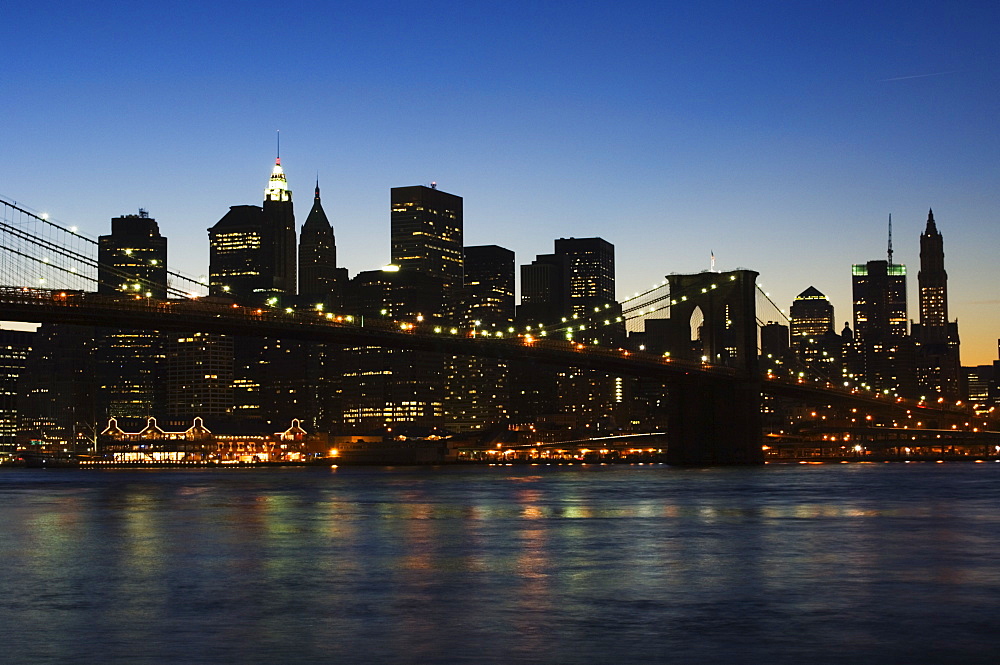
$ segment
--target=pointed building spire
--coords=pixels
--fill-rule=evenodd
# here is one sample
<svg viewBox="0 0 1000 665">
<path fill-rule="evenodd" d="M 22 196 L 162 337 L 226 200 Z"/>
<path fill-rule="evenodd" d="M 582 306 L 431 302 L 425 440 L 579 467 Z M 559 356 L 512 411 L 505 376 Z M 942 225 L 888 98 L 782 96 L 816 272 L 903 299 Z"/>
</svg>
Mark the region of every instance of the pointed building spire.
<svg viewBox="0 0 1000 665">
<path fill-rule="evenodd" d="M 888 265 L 891 266 L 893 265 L 893 259 L 892 236 L 892 221 L 891 214 L 890 212 L 888 223 Z"/>
<path fill-rule="evenodd" d="M 933 214 L 933 210 L 929 208 L 927 223 L 925 231 L 925 235 L 929 235 L 938 234 Z"/>
<path fill-rule="evenodd" d="M 280 156 L 277 157 L 270 177 L 268 186 L 265 190 L 265 200 L 278 201 L 291 201 L 291 194 L 280 160 Z"/>
</svg>

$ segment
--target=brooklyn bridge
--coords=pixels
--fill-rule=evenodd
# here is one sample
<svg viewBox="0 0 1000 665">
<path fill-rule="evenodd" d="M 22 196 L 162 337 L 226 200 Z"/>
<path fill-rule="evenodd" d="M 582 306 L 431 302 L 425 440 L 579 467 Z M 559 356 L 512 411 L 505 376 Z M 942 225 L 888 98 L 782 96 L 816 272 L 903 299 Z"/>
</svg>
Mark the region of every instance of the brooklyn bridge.
<svg viewBox="0 0 1000 665">
<path fill-rule="evenodd" d="M 786 399 L 803 405 L 868 414 L 850 427 L 860 436 L 875 429 L 907 439 L 919 428 L 964 433 L 970 439 L 993 442 L 1000 434 L 960 403 L 935 399 L 905 399 L 887 391 L 873 391 L 837 376 L 821 376 L 811 367 L 761 368 L 760 329 L 766 322 L 787 321 L 787 317 L 756 284 L 758 274 L 751 269 L 667 275 L 658 285 L 621 302 L 621 315 L 602 321 L 601 314 L 557 325 L 483 330 L 436 320 L 395 320 L 316 308 L 250 307 L 207 297 L 205 283 L 168 268 L 170 283 L 166 299 L 154 297 L 139 285 L 113 294 L 99 293 L 100 275 L 128 285 L 131 276 L 98 262 L 97 242 L 12 202 L 0 200 L 0 320 L 165 331 L 191 331 L 314 342 L 337 346 L 363 346 L 402 349 L 592 370 L 612 375 L 653 379 L 667 386 L 666 414 L 668 462 L 681 465 L 757 464 L 763 462 L 762 411 L 765 400 Z M 604 344 L 591 332 L 600 326 L 627 323 L 632 330 L 642 330 L 650 321 L 675 321 L 658 343 L 629 348 Z"/>
</svg>

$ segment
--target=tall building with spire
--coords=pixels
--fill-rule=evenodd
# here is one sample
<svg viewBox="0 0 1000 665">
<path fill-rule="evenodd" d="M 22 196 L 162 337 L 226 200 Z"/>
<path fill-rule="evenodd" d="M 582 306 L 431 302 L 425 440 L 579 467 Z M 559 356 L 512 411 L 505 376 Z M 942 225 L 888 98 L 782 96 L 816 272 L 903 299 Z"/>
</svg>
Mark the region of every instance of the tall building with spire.
<svg viewBox="0 0 1000 665">
<path fill-rule="evenodd" d="M 317 180 L 313 205 L 301 229 L 299 238 L 298 259 L 299 294 L 305 304 L 321 303 L 325 306 L 341 307 L 343 283 L 346 279 L 346 270 L 337 269 L 336 247 L 334 230 L 322 206 L 319 184 Z"/>
<path fill-rule="evenodd" d="M 944 265 L 943 237 L 937 228 L 932 209 L 929 211 L 925 229 L 920 238 L 920 269 L 918 273 L 919 297 L 919 323 L 912 326 L 912 333 L 919 345 L 918 370 L 918 384 L 923 392 L 955 398 L 960 394 L 960 379 L 959 340 L 957 322 L 948 322 L 947 275 Z"/>
<path fill-rule="evenodd" d="M 230 296 L 238 302 L 251 305 L 267 304 L 280 305 L 296 296 L 296 235 L 292 198 L 279 157 L 275 162 L 265 193 L 262 207 L 247 205 L 232 206 L 227 214 L 208 231 L 210 242 L 210 295 Z"/>
<path fill-rule="evenodd" d="M 269 247 L 268 253 L 272 262 L 271 267 L 271 288 L 278 297 L 294 296 L 297 292 L 297 258 L 296 233 L 291 191 L 282 168 L 280 156 L 276 159 L 265 195 L 263 206 L 264 227 L 268 235 Z"/>
<path fill-rule="evenodd" d="M 890 215 L 887 260 L 875 260 L 852 266 L 854 329 L 853 347 L 848 358 L 849 372 L 875 389 L 892 391 L 904 396 L 914 396 L 917 391 L 915 371 L 915 348 L 908 327 L 906 287 L 906 267 L 893 261 Z"/>
</svg>

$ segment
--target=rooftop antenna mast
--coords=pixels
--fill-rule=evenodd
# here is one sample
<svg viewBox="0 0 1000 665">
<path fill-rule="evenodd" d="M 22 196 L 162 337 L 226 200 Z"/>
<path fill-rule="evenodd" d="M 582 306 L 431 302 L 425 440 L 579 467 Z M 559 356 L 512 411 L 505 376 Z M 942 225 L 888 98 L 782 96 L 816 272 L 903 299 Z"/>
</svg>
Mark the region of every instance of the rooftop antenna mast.
<svg viewBox="0 0 1000 665">
<path fill-rule="evenodd" d="M 277 144 L 276 153 L 276 160 L 279 165 L 280 163 L 280 130 L 276 130 L 276 140 Z"/>
<path fill-rule="evenodd" d="M 891 213 L 889 214 L 888 229 L 888 265 L 891 266 L 893 265 L 892 232 L 892 224 Z"/>
</svg>

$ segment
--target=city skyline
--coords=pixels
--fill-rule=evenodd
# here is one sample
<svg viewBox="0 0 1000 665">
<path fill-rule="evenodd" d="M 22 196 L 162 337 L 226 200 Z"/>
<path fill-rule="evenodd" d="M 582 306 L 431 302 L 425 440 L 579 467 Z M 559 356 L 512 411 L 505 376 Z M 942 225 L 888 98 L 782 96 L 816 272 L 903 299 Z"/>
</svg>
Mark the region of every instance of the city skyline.
<svg viewBox="0 0 1000 665">
<path fill-rule="evenodd" d="M 720 270 L 749 267 L 783 310 L 810 285 L 828 296 L 836 309 L 837 329 L 851 319 L 850 266 L 885 256 L 887 217 L 893 215 L 895 260 L 917 273 L 919 234 L 932 207 L 943 237 L 949 280 L 949 317 L 960 321 L 963 366 L 995 360 L 1000 304 L 992 288 L 1000 274 L 989 250 L 998 245 L 997 147 L 992 121 L 998 100 L 996 73 L 986 70 L 999 51 L 989 32 L 1000 10 L 974 3 L 945 7 L 892 3 L 875 9 L 856 3 L 809 10 L 776 6 L 675 8 L 632 2 L 618 9 L 508 4 L 493 8 L 457 8 L 435 3 L 386 3 L 343 10 L 291 5 L 275 43 L 246 47 L 237 38 L 257 22 L 253 4 L 202 8 L 199 22 L 188 22 L 176 8 L 124 8 L 71 5 L 61 15 L 25 7 L 15 8 L 14 59 L 6 81 L 19 96 L 6 126 L 8 152 L 0 192 L 95 236 L 106 233 L 109 218 L 145 207 L 171 239 L 176 268 L 207 275 L 207 230 L 232 205 L 257 204 L 274 154 L 274 130 L 281 129 L 288 184 L 306 202 L 318 170 L 326 211 L 336 231 L 340 262 L 354 274 L 389 262 L 389 188 L 434 182 L 465 200 L 465 244 L 508 246 L 523 265 L 560 237 L 604 237 L 616 246 L 618 299 L 643 290 L 669 273 L 707 269 L 713 252 Z M 915 280 L 910 280 L 908 319 L 917 320 Z M 166 27 L 158 33 L 139 29 L 153 21 Z M 29 47 L 41 35 L 45 48 Z"/>
</svg>

